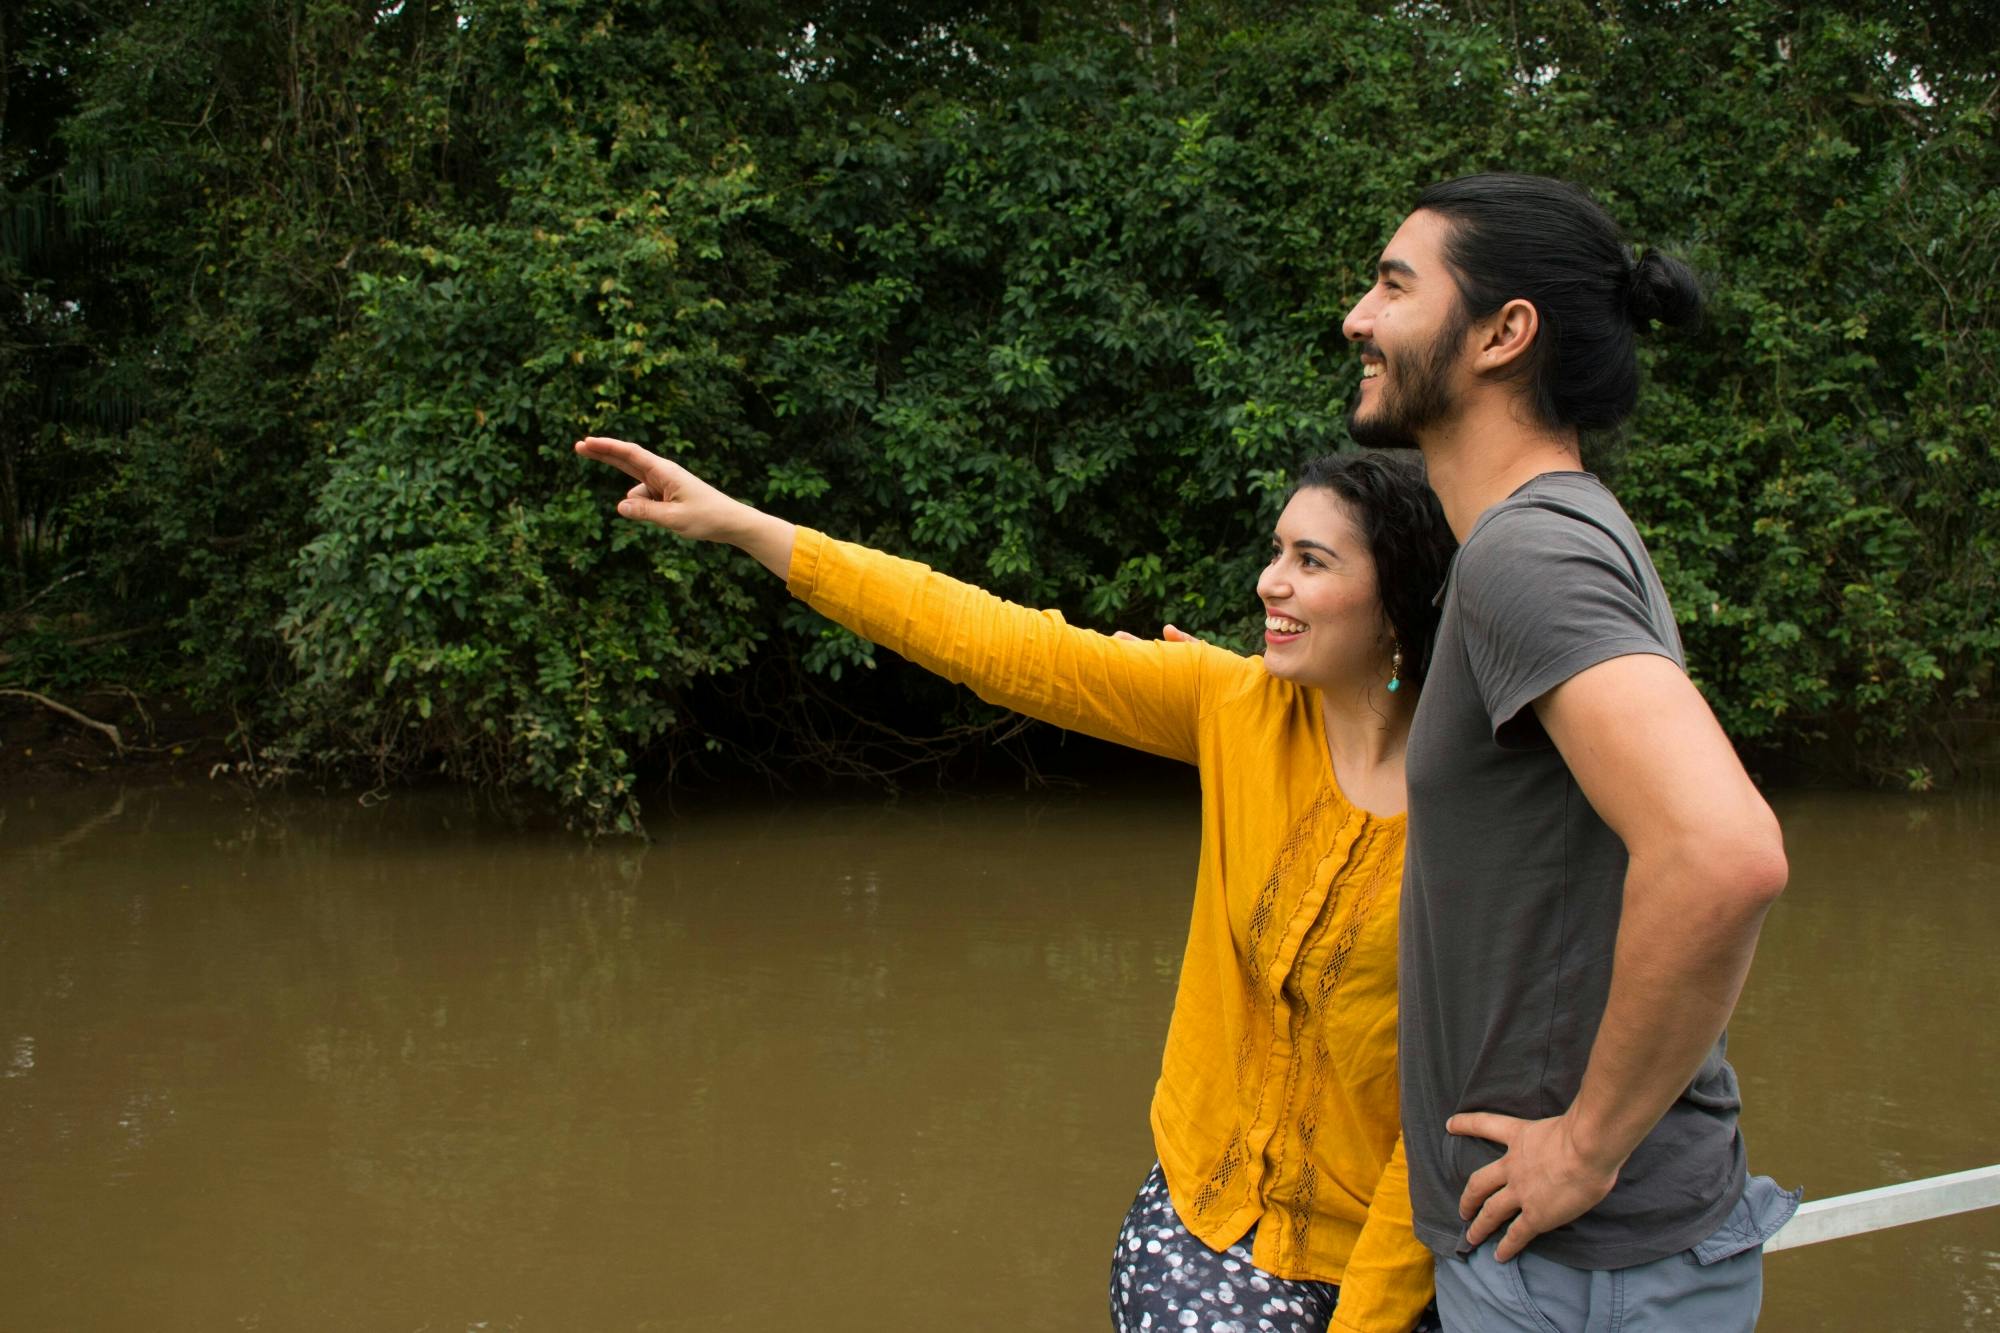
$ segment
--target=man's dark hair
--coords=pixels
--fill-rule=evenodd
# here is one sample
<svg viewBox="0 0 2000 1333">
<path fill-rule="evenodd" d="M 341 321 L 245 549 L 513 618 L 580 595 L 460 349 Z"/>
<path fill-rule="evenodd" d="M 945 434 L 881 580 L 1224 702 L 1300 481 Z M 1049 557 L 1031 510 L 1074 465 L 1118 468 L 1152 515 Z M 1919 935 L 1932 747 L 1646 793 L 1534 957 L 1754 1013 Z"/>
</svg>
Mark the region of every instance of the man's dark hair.
<svg viewBox="0 0 2000 1333">
<path fill-rule="evenodd" d="M 1537 308 L 1539 334 L 1519 365 L 1533 408 L 1543 425 L 1591 431 L 1617 427 L 1634 409 L 1639 380 L 1635 337 L 1657 320 L 1668 326 L 1693 328 L 1700 322 L 1701 292 L 1693 272 L 1682 262 L 1653 249 L 1634 259 L 1610 216 L 1581 188 L 1555 179 L 1515 174 L 1481 174 L 1433 184 L 1421 194 L 1415 207 L 1439 214 L 1449 223 L 1444 253 L 1467 314 L 1475 320 L 1493 314 L 1511 299 L 1525 299 Z"/>
<path fill-rule="evenodd" d="M 1413 452 L 1328 454 L 1308 461 L 1299 471 L 1292 494 L 1307 488 L 1327 488 L 1349 504 L 1375 564 L 1378 595 L 1402 651 L 1401 681 L 1413 688 L 1421 685 L 1441 613 L 1435 598 L 1444 581 L 1456 542 L 1418 456 Z"/>
</svg>

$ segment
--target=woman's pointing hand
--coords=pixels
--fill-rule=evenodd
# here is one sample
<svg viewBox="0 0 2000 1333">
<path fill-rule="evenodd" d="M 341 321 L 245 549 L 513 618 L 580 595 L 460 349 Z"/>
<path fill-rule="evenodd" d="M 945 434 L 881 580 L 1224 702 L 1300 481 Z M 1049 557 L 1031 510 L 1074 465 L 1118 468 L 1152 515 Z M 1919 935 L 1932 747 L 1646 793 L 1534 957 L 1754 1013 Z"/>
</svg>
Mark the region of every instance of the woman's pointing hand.
<svg viewBox="0 0 2000 1333">
<path fill-rule="evenodd" d="M 576 453 L 615 467 L 635 480 L 617 507 L 621 517 L 651 523 L 690 539 L 729 543 L 745 551 L 782 579 L 788 576 L 795 538 L 795 526 L 726 495 L 682 467 L 633 443 L 605 437 L 588 437 L 575 444 Z"/>
</svg>

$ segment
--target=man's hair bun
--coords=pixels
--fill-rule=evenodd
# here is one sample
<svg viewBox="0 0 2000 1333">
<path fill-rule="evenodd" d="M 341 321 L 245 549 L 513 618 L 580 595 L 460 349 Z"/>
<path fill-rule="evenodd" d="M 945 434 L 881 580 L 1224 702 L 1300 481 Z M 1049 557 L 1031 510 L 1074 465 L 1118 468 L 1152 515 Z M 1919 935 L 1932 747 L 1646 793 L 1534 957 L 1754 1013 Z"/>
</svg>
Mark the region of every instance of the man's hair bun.
<svg viewBox="0 0 2000 1333">
<path fill-rule="evenodd" d="M 1655 320 L 1669 327 L 1692 330 L 1700 324 L 1702 300 L 1699 284 L 1692 270 L 1682 262 L 1660 251 L 1648 249 L 1633 263 L 1628 284 L 1628 309 L 1634 325 L 1643 331 Z"/>
</svg>

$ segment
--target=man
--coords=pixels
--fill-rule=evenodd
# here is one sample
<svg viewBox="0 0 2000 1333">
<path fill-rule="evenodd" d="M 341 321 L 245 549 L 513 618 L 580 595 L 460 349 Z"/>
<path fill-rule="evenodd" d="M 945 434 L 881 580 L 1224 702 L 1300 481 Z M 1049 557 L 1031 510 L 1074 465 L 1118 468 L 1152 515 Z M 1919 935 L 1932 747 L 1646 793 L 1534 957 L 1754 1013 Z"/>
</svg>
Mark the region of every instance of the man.
<svg viewBox="0 0 2000 1333">
<path fill-rule="evenodd" d="M 1797 1205 L 1766 1178 L 1747 1179 L 1735 1075 L 1724 1059 L 1724 1028 L 1746 975 L 1763 917 L 1788 874 L 1778 826 L 1687 674 L 1672 613 L 1639 534 L 1608 491 L 1582 468 L 1581 434 L 1618 426 L 1637 398 L 1636 337 L 1654 322 L 1693 323 L 1700 295 L 1687 268 L 1656 252 L 1634 261 L 1607 215 L 1580 189 L 1542 178 L 1488 174 L 1429 188 L 1380 256 L 1376 283 L 1344 321 L 1364 369 L 1349 427 L 1365 446 L 1417 445 L 1461 548 L 1443 594 L 1443 620 L 1407 751 L 1410 820 L 1401 927 L 1401 1067 L 1404 1126 L 1417 1231 L 1437 1256 L 1438 1299 L 1448 1330 L 1751 1329 L 1761 1300 L 1761 1243 Z"/>
</svg>

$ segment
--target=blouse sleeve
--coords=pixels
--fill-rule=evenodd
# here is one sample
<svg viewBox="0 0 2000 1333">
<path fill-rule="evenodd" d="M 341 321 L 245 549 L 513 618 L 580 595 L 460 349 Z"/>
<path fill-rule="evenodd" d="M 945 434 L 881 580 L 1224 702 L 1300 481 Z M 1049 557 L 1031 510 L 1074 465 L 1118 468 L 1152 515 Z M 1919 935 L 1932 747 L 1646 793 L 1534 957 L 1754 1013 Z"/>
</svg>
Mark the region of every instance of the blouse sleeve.
<svg viewBox="0 0 2000 1333">
<path fill-rule="evenodd" d="M 911 562 L 799 528 L 787 580 L 788 590 L 828 618 L 954 682 L 965 684 L 987 701 L 1072 730 L 1190 763 L 1198 761 L 1197 729 L 1205 688 L 1253 669 L 1252 660 L 1200 643 L 1130 642 L 1068 625 L 1059 612 L 1028 609 Z"/>
<path fill-rule="evenodd" d="M 1371 1199 L 1368 1214 L 1340 1282 L 1340 1294 L 1329 1333 L 1409 1333 L 1434 1294 L 1433 1255 L 1415 1236 L 1404 1143 L 1399 1136 Z"/>
</svg>

